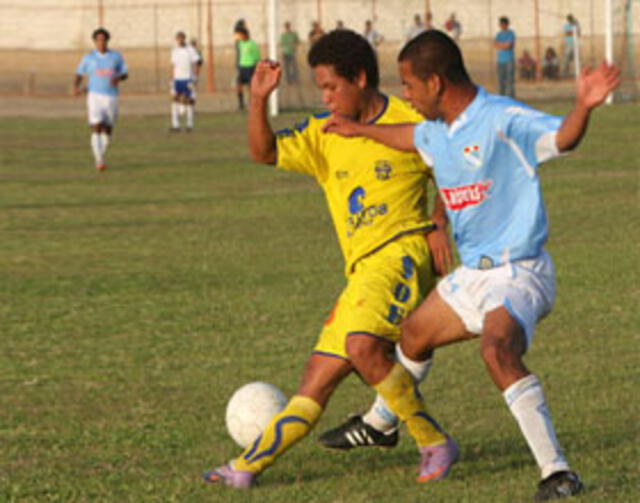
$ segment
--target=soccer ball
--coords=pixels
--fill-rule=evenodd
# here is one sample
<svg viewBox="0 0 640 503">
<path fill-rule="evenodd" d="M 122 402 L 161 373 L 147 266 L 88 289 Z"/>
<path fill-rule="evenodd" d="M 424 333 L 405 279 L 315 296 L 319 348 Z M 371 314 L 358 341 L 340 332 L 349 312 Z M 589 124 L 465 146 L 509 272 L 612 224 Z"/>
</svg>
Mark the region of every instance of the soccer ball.
<svg viewBox="0 0 640 503">
<path fill-rule="evenodd" d="M 273 385 L 263 382 L 251 382 L 236 390 L 229 401 L 226 410 L 226 425 L 229 433 L 235 442 L 244 449 L 259 436 L 274 416 L 281 412 L 287 403 L 287 399 L 283 392 Z"/>
</svg>

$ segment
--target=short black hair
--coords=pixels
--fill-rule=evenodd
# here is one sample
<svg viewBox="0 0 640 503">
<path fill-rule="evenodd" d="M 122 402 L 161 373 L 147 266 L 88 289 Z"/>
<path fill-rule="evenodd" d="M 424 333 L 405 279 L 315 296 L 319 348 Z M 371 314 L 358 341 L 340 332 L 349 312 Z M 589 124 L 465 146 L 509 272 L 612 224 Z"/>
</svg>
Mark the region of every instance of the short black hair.
<svg viewBox="0 0 640 503">
<path fill-rule="evenodd" d="M 510 24 L 510 21 L 508 17 L 504 16 L 503 16 L 499 18 L 499 23 Z"/>
<path fill-rule="evenodd" d="M 110 40 L 110 34 L 105 28 L 101 27 L 95 29 L 92 34 L 92 39 L 94 40 L 96 39 L 98 35 L 102 34 L 105 38 L 106 42 Z"/>
<path fill-rule="evenodd" d="M 366 39 L 354 31 L 345 29 L 339 29 L 330 32 L 323 36 L 313 45 L 308 54 L 308 63 L 313 68 L 319 65 L 332 65 L 338 75 L 350 81 L 354 81 L 361 71 L 365 72 L 368 87 L 376 90 L 379 85 L 379 71 L 377 59 L 374 50 Z"/>
<path fill-rule="evenodd" d="M 409 41 L 400 52 L 398 58 L 398 62 L 409 61 L 414 75 L 425 81 L 429 75 L 436 74 L 445 80 L 455 84 L 463 84 L 472 82 L 465 67 L 461 51 L 455 41 L 442 31 L 432 29 L 424 32 Z"/>
</svg>

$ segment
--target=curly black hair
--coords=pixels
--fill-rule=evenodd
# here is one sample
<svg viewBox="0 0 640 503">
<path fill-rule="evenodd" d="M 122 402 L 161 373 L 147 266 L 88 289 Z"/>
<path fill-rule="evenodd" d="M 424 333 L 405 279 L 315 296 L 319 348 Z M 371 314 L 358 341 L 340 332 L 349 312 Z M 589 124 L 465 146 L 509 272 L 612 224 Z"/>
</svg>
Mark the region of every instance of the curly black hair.
<svg viewBox="0 0 640 503">
<path fill-rule="evenodd" d="M 92 35 L 92 39 L 94 40 L 98 37 L 97 36 L 101 34 L 104 35 L 106 41 L 110 41 L 110 34 L 105 28 L 101 27 L 100 27 L 93 31 Z"/>
<path fill-rule="evenodd" d="M 377 89 L 379 82 L 379 72 L 377 59 L 374 50 L 365 38 L 353 31 L 344 29 L 332 31 L 321 37 L 311 48 L 308 55 L 308 63 L 313 68 L 319 65 L 332 65 L 336 73 L 347 80 L 354 81 L 361 71 L 365 72 L 367 83 L 367 87 Z"/>
</svg>

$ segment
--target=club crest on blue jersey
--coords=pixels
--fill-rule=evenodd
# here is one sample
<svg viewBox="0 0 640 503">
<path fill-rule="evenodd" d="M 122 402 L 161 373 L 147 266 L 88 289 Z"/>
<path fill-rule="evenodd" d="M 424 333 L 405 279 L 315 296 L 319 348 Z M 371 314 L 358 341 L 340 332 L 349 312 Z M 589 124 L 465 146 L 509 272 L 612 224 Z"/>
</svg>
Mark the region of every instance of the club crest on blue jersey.
<svg viewBox="0 0 640 503">
<path fill-rule="evenodd" d="M 384 203 L 378 205 L 374 204 L 368 206 L 365 204 L 366 192 L 362 186 L 357 186 L 350 194 L 348 198 L 348 206 L 350 215 L 347 220 L 347 237 L 352 237 L 360 227 L 371 225 L 377 217 L 387 214 L 389 207 Z"/>
<path fill-rule="evenodd" d="M 469 169 L 475 170 L 479 169 L 482 165 L 482 158 L 480 153 L 480 149 L 479 145 L 475 144 L 466 146 L 463 150 L 463 154 L 465 159 L 465 166 Z"/>
<path fill-rule="evenodd" d="M 392 169 L 390 162 L 385 160 L 381 160 L 376 162 L 374 169 L 376 174 L 376 178 L 379 180 L 384 181 L 389 179 L 391 175 Z"/>
</svg>

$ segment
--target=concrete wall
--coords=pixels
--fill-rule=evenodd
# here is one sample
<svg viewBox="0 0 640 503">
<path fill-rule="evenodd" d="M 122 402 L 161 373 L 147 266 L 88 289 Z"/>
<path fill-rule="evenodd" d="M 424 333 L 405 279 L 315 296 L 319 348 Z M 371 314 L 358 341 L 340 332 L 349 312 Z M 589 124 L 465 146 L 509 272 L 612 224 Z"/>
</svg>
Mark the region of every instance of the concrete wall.
<svg viewBox="0 0 640 503">
<path fill-rule="evenodd" d="M 423 0 L 280 0 L 280 24 L 285 20 L 290 20 L 300 35 L 306 37 L 312 20 L 320 18 L 325 29 L 332 29 L 339 18 L 351 29 L 362 30 L 365 19 L 375 19 L 376 28 L 390 41 L 402 41 L 415 13 L 424 13 L 426 3 L 430 4 L 436 27 L 442 27 L 448 15 L 454 11 L 463 28 L 463 39 L 485 38 L 496 33 L 498 16 L 505 15 L 511 17 L 513 29 L 522 37 L 532 37 L 535 33 L 534 0 L 431 0 L 427 2 Z M 98 23 L 98 0 L 0 0 L 0 49 L 74 50 L 90 48 L 90 32 Z M 207 31 L 207 0 L 102 0 L 104 25 L 112 32 L 114 45 L 123 48 L 144 48 L 170 45 L 175 31 L 181 30 L 205 40 Z M 580 20 L 583 36 L 603 35 L 604 0 L 538 0 L 539 10 L 540 36 L 553 37 L 560 34 L 566 14 L 571 12 Z M 215 46 L 232 44 L 232 26 L 239 17 L 246 18 L 255 40 L 263 43 L 266 39 L 266 0 L 212 0 L 212 22 L 213 42 Z M 640 33 L 640 3 L 635 0 L 634 33 Z M 621 21 L 622 6 L 628 0 L 615 0 L 618 30 L 622 30 Z"/>
</svg>

